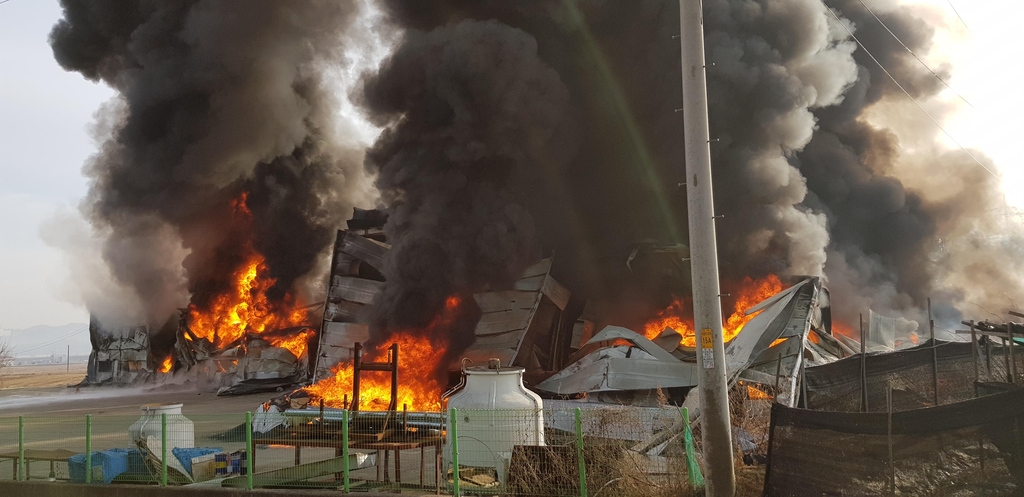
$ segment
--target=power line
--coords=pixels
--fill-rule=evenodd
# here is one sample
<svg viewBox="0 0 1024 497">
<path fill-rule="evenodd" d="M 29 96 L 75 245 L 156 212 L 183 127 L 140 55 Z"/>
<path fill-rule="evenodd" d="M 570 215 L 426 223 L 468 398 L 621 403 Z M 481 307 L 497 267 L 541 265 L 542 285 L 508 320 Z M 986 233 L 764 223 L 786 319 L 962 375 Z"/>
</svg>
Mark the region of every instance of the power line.
<svg viewBox="0 0 1024 497">
<path fill-rule="evenodd" d="M 854 40 L 867 54 L 900 89 L 929 119 L 938 128 L 952 141 L 973 160 L 995 178 L 999 180 L 999 176 L 981 162 L 962 145 L 939 123 L 928 112 L 891 74 L 864 45 L 836 13 L 822 0 L 818 1 L 825 7 L 850 35 Z"/>
<path fill-rule="evenodd" d="M 905 44 L 900 39 L 862 0 L 858 0 L 859 2 L 889 33 L 905 49 L 923 66 L 948 89 L 951 91 L 965 103 L 973 108 L 974 106 L 955 90 L 933 70 L 911 49 Z"/>
<path fill-rule="evenodd" d="M 84 328 L 77 330 L 73 331 L 59 338 L 49 342 L 22 350 L 16 350 L 20 354 L 31 351 L 50 346 L 70 338 L 88 330 L 88 328 Z"/>
<path fill-rule="evenodd" d="M 948 3 L 960 21 L 963 26 L 967 29 L 969 33 L 973 36 L 973 33 L 960 15 L 956 8 L 952 4 L 951 0 L 947 0 Z"/>
</svg>

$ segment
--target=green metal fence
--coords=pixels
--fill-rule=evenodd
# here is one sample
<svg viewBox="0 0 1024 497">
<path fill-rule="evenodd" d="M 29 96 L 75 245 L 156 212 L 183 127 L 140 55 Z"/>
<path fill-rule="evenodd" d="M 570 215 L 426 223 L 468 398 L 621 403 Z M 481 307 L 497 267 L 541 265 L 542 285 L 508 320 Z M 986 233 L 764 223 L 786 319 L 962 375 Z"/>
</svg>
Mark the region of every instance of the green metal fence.
<svg viewBox="0 0 1024 497">
<path fill-rule="evenodd" d="M 317 488 L 351 492 L 375 490 L 408 490 L 447 495 L 517 495 L 598 497 L 602 495 L 683 495 L 702 484 L 685 411 L 675 408 L 591 408 L 577 407 L 536 410 L 451 410 L 447 412 L 356 413 L 331 408 L 214 415 L 111 416 L 107 415 L 0 417 L 0 479 L 61 481 L 82 484 L 188 485 L 245 488 Z"/>
</svg>

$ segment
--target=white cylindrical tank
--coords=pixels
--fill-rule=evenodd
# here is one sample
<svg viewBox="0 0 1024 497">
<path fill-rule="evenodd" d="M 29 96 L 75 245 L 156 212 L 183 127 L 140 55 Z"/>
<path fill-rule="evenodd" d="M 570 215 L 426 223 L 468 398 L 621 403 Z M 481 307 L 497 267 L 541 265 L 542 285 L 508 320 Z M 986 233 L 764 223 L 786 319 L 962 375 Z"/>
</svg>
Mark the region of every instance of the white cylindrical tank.
<svg viewBox="0 0 1024 497">
<path fill-rule="evenodd" d="M 132 441 L 141 440 L 146 441 L 150 438 L 157 442 L 161 441 L 162 431 L 162 415 L 167 413 L 167 436 L 168 452 L 174 448 L 194 448 L 194 423 L 181 413 L 183 404 L 171 404 L 167 405 L 153 404 L 148 404 L 140 407 L 142 415 L 136 422 L 129 427 L 129 436 Z"/>
<path fill-rule="evenodd" d="M 493 467 L 502 475 L 515 445 L 544 445 L 543 401 L 539 396 L 525 388 L 523 381 L 524 368 L 514 367 L 500 367 L 497 360 L 492 359 L 488 367 L 471 367 L 463 369 L 463 386 L 447 398 L 447 407 L 449 416 L 453 408 L 457 410 L 457 429 L 460 466 Z M 443 453 L 447 467 L 451 462 L 451 420 L 448 415 L 446 423 L 447 436 Z"/>
</svg>

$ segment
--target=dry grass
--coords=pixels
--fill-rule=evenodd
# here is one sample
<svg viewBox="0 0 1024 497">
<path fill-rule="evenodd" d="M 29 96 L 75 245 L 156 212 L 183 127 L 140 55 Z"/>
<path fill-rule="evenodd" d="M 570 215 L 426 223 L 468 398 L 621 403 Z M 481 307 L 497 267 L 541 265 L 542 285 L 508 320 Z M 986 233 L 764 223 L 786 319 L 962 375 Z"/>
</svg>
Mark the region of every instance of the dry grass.
<svg viewBox="0 0 1024 497">
<path fill-rule="evenodd" d="M 43 365 L 21 366 L 10 366 L 0 369 L 0 389 L 34 388 L 63 387 L 81 382 L 86 373 L 86 364 L 80 363 L 70 365 L 70 372 L 67 371 L 68 367 L 64 365 Z"/>
</svg>

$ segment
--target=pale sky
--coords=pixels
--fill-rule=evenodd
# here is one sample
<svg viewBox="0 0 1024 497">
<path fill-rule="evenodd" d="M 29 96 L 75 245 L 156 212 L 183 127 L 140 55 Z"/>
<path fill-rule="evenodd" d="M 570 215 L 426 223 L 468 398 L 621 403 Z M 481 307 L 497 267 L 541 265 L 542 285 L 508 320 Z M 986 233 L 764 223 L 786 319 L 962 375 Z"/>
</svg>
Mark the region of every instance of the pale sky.
<svg viewBox="0 0 1024 497">
<path fill-rule="evenodd" d="M 65 274 L 66 263 L 60 252 L 46 245 L 40 237 L 40 226 L 54 227 L 56 215 L 74 213 L 88 186 L 80 171 L 84 162 L 97 149 L 88 132 L 94 111 L 114 94 L 109 88 L 84 80 L 80 75 L 63 71 L 54 61 L 46 37 L 61 13 L 55 0 L 12 0 L 0 5 L 0 328 L 15 329 L 44 324 L 53 325 L 87 321 L 88 313 L 76 299 Z M 1008 203 L 1024 209 L 1024 166 L 1020 151 L 1024 109 L 1023 74 L 1019 51 L 1022 46 L 1018 25 L 1024 6 L 1017 0 L 953 0 L 971 32 L 961 26 L 946 0 L 906 0 L 931 5 L 942 24 L 937 46 L 925 56 L 929 63 L 947 60 L 955 66 L 951 86 L 974 105 L 947 117 L 943 124 L 962 145 L 978 148 L 994 159 L 1003 174 Z M 951 93 L 942 98 L 956 99 Z"/>
</svg>

